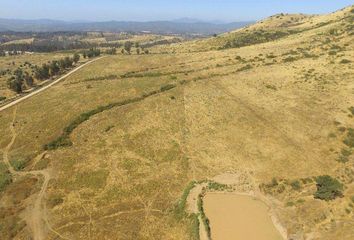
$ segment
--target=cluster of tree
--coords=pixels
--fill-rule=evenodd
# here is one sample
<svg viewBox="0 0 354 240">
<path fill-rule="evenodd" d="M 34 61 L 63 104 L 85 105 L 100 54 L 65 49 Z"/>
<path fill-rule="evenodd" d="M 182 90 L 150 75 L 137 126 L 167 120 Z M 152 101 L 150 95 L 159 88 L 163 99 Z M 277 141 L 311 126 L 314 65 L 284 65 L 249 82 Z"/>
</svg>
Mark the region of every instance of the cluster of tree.
<svg viewBox="0 0 354 240">
<path fill-rule="evenodd" d="M 107 54 L 112 55 L 116 55 L 117 50 L 116 49 L 115 47 L 108 49 L 104 52 Z"/>
<path fill-rule="evenodd" d="M 49 78 L 49 77 L 57 75 L 59 73 L 64 70 L 72 67 L 74 63 L 77 63 L 80 59 L 80 55 L 76 53 L 72 58 L 68 57 L 66 57 L 60 60 L 55 60 L 51 62 L 48 64 L 44 64 L 40 67 L 36 67 L 35 71 L 35 75 L 36 79 L 40 80 L 44 80 Z"/>
<path fill-rule="evenodd" d="M 1 50 L 0 51 L 0 57 L 6 56 L 6 55 L 5 51 Z"/>
<path fill-rule="evenodd" d="M 86 58 L 91 58 L 96 57 L 101 55 L 101 51 L 99 49 L 95 48 L 90 48 L 89 50 L 85 51 L 83 51 L 83 57 Z"/>
<path fill-rule="evenodd" d="M 127 54 L 131 54 L 132 47 L 134 46 L 136 50 L 136 52 L 138 55 L 142 53 L 147 54 L 149 54 L 149 50 L 148 49 L 140 48 L 140 44 L 137 42 L 134 43 L 129 41 L 126 41 L 124 44 L 123 48 L 121 52 L 123 53 L 121 54 L 129 53 Z"/>
<path fill-rule="evenodd" d="M 8 81 L 8 87 L 17 93 L 21 93 L 23 91 L 24 85 L 28 85 L 26 86 L 31 87 L 33 86 L 33 77 L 27 72 L 22 72 L 24 71 L 20 68 L 19 68 L 14 71 L 14 76 L 12 76 Z"/>
<path fill-rule="evenodd" d="M 49 78 L 58 74 L 62 71 L 73 66 L 73 64 L 78 62 L 80 59 L 80 55 L 76 53 L 72 58 L 66 57 L 60 60 L 55 60 L 49 63 L 45 63 L 40 67 L 36 66 L 34 70 L 34 77 L 39 80 L 44 80 Z M 33 76 L 28 73 L 29 72 L 23 71 L 20 67 L 13 72 L 13 76 L 8 80 L 8 84 L 9 88 L 17 93 L 21 93 L 26 87 L 31 87 L 34 85 L 34 81 Z"/>
</svg>

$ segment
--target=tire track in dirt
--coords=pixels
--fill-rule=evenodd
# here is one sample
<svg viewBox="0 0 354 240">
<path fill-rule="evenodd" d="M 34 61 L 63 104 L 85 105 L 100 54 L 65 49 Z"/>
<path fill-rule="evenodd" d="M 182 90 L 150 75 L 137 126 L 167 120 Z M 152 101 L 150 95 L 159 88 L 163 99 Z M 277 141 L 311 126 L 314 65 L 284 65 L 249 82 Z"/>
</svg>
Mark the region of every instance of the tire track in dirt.
<svg viewBox="0 0 354 240">
<path fill-rule="evenodd" d="M 10 141 L 3 151 L 3 159 L 15 181 L 18 177 L 22 177 L 30 175 L 35 175 L 44 178 L 41 188 L 33 203 L 28 205 L 25 211 L 24 216 L 27 226 L 29 226 L 32 232 L 34 240 L 41 240 L 45 239 L 47 228 L 59 235 L 51 228 L 47 219 L 46 209 L 43 205 L 43 200 L 45 193 L 47 189 L 51 174 L 49 169 L 33 171 L 18 171 L 14 169 L 10 162 L 9 153 L 12 147 L 15 142 L 17 135 L 15 128 L 17 110 L 17 106 L 16 106 L 13 113 L 13 117 L 10 125 L 10 129 L 12 136 Z"/>
</svg>

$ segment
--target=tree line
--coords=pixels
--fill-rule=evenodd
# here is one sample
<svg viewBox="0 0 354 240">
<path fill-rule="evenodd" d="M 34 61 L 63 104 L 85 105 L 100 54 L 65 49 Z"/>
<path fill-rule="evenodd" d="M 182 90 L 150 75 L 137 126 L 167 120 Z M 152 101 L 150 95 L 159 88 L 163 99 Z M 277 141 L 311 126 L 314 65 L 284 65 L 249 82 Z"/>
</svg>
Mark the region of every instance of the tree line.
<svg viewBox="0 0 354 240">
<path fill-rule="evenodd" d="M 39 67 L 37 65 L 34 70 L 34 77 L 39 80 L 44 80 L 48 79 L 53 76 L 57 75 L 67 69 L 70 68 L 80 60 L 80 54 L 76 53 L 71 57 L 66 57 L 62 59 L 58 60 L 51 61 L 50 63 L 46 63 Z M 8 80 L 8 87 L 17 93 L 22 93 L 26 86 L 28 87 L 32 87 L 34 83 L 33 76 L 28 73 L 29 72 L 23 71 L 20 67 L 14 71 L 14 75 Z"/>
</svg>

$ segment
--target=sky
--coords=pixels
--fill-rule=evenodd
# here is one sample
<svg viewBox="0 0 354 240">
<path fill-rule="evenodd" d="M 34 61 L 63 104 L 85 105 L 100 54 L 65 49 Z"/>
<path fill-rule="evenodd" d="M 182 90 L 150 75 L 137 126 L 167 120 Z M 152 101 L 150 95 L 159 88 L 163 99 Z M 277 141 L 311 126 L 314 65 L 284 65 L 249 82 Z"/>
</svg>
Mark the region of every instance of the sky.
<svg viewBox="0 0 354 240">
<path fill-rule="evenodd" d="M 225 21 L 223 22 L 258 20 L 277 13 L 297 13 L 320 14 L 329 13 L 354 4 L 354 0 L 248 0 L 0 0 L 0 18 L 25 19 L 49 19 L 73 21 L 73 20 L 102 21 L 116 20 L 133 21 L 172 20 L 182 18 L 190 18 L 204 20 L 208 21 L 213 20 Z"/>
</svg>

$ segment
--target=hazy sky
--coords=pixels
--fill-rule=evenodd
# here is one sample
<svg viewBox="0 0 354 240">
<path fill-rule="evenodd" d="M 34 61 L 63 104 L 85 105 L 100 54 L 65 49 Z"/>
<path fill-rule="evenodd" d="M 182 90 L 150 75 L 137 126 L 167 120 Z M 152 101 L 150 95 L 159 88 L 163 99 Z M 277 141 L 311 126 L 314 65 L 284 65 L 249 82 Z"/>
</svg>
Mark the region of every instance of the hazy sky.
<svg viewBox="0 0 354 240">
<path fill-rule="evenodd" d="M 45 18 L 65 20 L 92 20 L 96 21 L 117 20 L 135 20 L 139 21 L 156 20 L 168 20 L 187 17 L 205 20 L 221 20 L 226 21 L 257 20 L 280 12 L 295 13 L 328 13 L 350 5 L 354 4 L 354 0 L 139 0 L 0 0 L 0 18 L 40 19 Z"/>
</svg>

